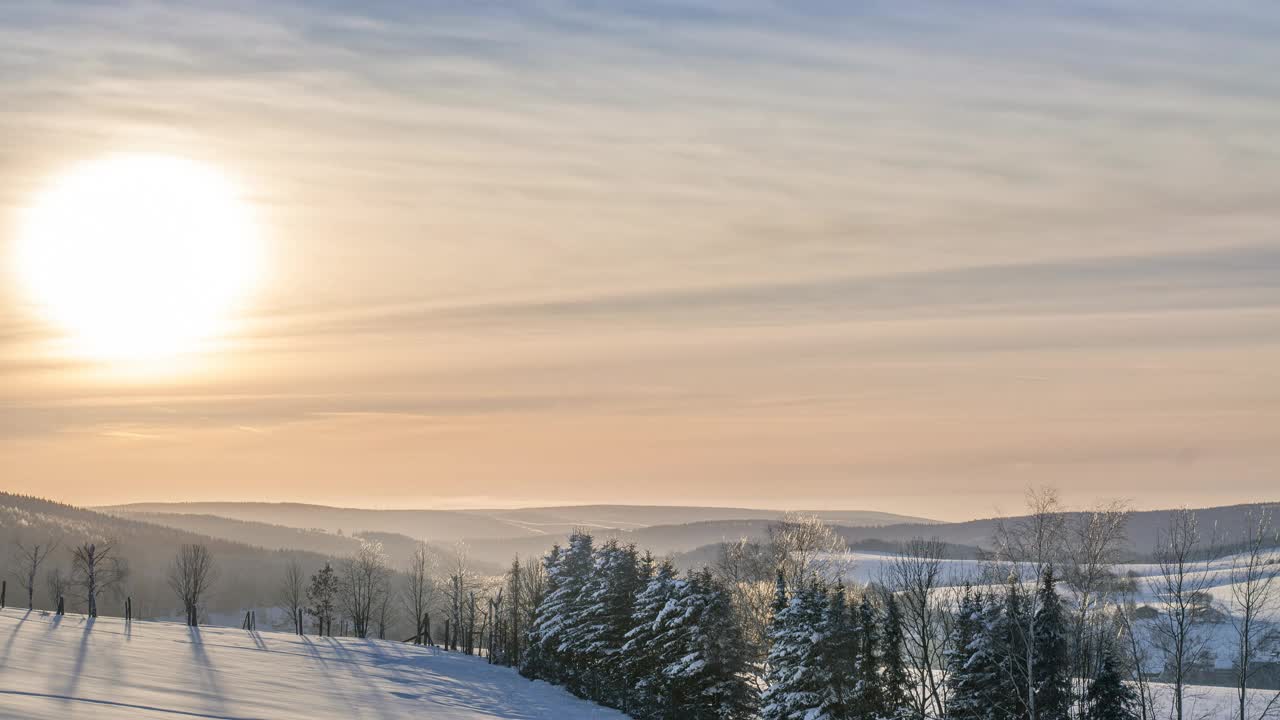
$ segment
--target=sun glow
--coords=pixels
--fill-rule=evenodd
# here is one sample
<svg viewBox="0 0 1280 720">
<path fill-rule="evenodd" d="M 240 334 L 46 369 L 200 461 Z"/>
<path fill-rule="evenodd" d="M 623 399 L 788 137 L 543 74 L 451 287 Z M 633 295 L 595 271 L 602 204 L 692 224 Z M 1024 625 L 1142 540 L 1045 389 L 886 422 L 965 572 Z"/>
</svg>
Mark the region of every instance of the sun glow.
<svg viewBox="0 0 1280 720">
<path fill-rule="evenodd" d="M 73 168 L 42 192 L 24 215 L 18 236 L 16 265 L 23 285 L 46 318 L 66 333 L 70 349 L 78 355 L 114 360 L 168 356 L 197 351 L 207 341 L 226 331 L 231 313 L 257 279 L 261 248 L 257 227 L 235 184 L 213 168 L 184 159 L 159 155 L 114 155 Z"/>
</svg>

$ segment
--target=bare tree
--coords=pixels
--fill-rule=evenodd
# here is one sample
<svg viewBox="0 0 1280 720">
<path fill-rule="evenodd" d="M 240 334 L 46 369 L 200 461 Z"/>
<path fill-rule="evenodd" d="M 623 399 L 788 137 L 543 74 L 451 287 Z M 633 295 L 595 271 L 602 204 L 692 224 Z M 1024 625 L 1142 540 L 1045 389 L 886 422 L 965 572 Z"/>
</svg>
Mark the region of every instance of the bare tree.
<svg viewBox="0 0 1280 720">
<path fill-rule="evenodd" d="M 1112 636 L 1114 621 L 1107 609 L 1113 606 L 1116 587 L 1114 567 L 1120 562 L 1126 536 L 1126 529 L 1131 512 L 1126 502 L 1117 500 L 1097 505 L 1093 510 L 1077 514 L 1065 524 L 1065 556 L 1062 563 L 1064 582 L 1061 586 L 1069 595 L 1074 612 L 1071 618 L 1071 635 L 1075 692 L 1080 713 L 1087 707 L 1085 700 L 1089 679 L 1093 677 L 1107 647 L 1113 645 Z"/>
<path fill-rule="evenodd" d="M 72 549 L 72 584 L 80 590 L 85 601 L 86 611 L 90 617 L 98 617 L 98 600 L 104 593 L 116 591 L 127 575 L 127 566 L 117 554 L 113 542 L 107 541 L 100 543 L 87 542 Z"/>
<path fill-rule="evenodd" d="M 340 570 L 339 589 L 339 607 L 351 622 L 353 634 L 361 638 L 368 637 L 372 622 L 389 590 L 390 572 L 381 543 L 362 542 L 361 548 L 351 557 L 344 561 Z"/>
<path fill-rule="evenodd" d="M 167 583 L 183 604 L 186 617 L 186 624 L 191 627 L 197 627 L 199 620 L 199 607 L 217 576 L 217 570 L 212 556 L 207 547 L 201 544 L 184 544 L 178 550 L 167 573 Z"/>
<path fill-rule="evenodd" d="M 424 627 L 430 608 L 435 597 L 435 558 L 426 544 L 420 542 L 415 548 L 405 578 L 405 584 L 402 595 L 402 600 L 407 612 L 414 617 L 416 630 L 413 640 L 414 644 L 423 644 L 429 635 L 429 628 Z"/>
<path fill-rule="evenodd" d="M 920 680 L 911 686 L 909 699 L 916 717 L 942 717 L 945 711 L 946 691 L 940 671 L 945 662 L 946 618 L 948 614 L 936 594 L 944 579 L 942 575 L 943 544 L 938 538 L 926 539 L 917 537 L 907 542 L 885 567 L 882 583 L 897 596 L 902 613 L 904 652 L 913 675 Z"/>
<path fill-rule="evenodd" d="M 1163 535 L 1154 555 L 1161 574 L 1148 579 L 1149 591 L 1160 600 L 1161 611 L 1154 625 L 1154 636 L 1165 658 L 1165 671 L 1172 685 L 1173 701 L 1173 717 L 1177 720 L 1184 720 L 1184 704 L 1187 675 L 1194 660 L 1204 647 L 1205 640 L 1199 630 L 1211 581 L 1208 565 L 1203 559 L 1203 540 L 1195 511 L 1183 509 L 1172 514 L 1168 531 Z"/>
<path fill-rule="evenodd" d="M 56 606 L 58 599 L 64 597 L 70 585 L 69 579 L 60 568 L 55 567 L 48 570 L 45 577 L 46 589 L 50 598 L 50 602 Z"/>
<path fill-rule="evenodd" d="M 772 617 L 777 569 L 775 553 L 762 544 L 743 537 L 735 542 L 722 544 L 717 562 L 711 567 L 713 575 L 728 592 L 732 609 L 743 634 L 752 658 L 753 678 L 761 690 L 764 684 L 764 661 L 768 652 L 768 631 Z"/>
<path fill-rule="evenodd" d="M 451 628 L 450 649 L 458 649 L 461 642 L 470 642 L 471 635 L 467 630 L 474 627 L 474 608 L 471 603 L 474 593 L 482 587 L 482 580 L 470 567 L 468 551 L 466 544 L 458 541 L 455 545 L 446 570 L 444 595 L 447 603 Z M 467 647 L 467 651 L 471 652 L 473 648 Z"/>
<path fill-rule="evenodd" d="M 994 539 L 999 558 L 1012 564 L 1019 580 L 1043 577 L 1046 570 L 1059 561 L 1063 554 L 1065 530 L 1065 518 L 1057 490 L 1049 486 L 1037 488 L 1029 488 L 1026 492 L 1027 515 L 1017 519 L 1001 519 L 997 521 Z M 1038 720 L 1038 712 L 1035 700 L 1039 685 L 1033 639 L 1035 637 L 1039 595 L 1029 592 L 1026 599 L 1029 606 L 1023 616 L 1023 624 L 1015 629 L 1024 640 L 1025 655 L 1016 666 L 1016 671 L 1025 675 L 1019 683 L 1026 693 L 1022 701 L 1025 713 L 1029 720 Z"/>
<path fill-rule="evenodd" d="M 1237 646 L 1234 670 L 1238 704 L 1238 720 L 1249 720 L 1249 684 L 1256 671 L 1257 657 L 1268 627 L 1260 619 L 1268 616 L 1275 603 L 1277 595 L 1277 577 L 1280 573 L 1280 564 L 1276 563 L 1268 551 L 1279 541 L 1270 508 L 1263 508 L 1249 514 L 1239 546 L 1240 554 L 1230 571 L 1232 612 L 1230 616 L 1237 640 Z M 1266 718 L 1280 704 L 1280 693 L 1276 693 L 1258 712 L 1257 719 Z"/>
<path fill-rule="evenodd" d="M 299 622 L 300 612 L 306 608 L 306 577 L 300 565 L 296 559 L 290 559 L 286 566 L 283 578 L 277 592 L 277 604 L 288 612 L 290 617 L 290 624 L 296 626 Z M 300 632 L 301 628 L 296 628 Z"/>
<path fill-rule="evenodd" d="M 16 574 L 20 586 L 26 591 L 29 610 L 34 609 L 34 593 L 40 566 L 56 546 L 56 543 L 40 544 L 27 544 L 20 542 L 17 545 L 16 559 L 18 570 Z"/>
<path fill-rule="evenodd" d="M 792 513 L 786 513 L 783 519 L 769 527 L 770 550 L 773 556 L 774 568 L 781 568 L 787 587 L 801 587 L 812 574 L 827 576 L 832 565 L 832 556 L 847 552 L 848 548 L 847 542 L 831 527 L 815 516 Z M 776 575 L 776 570 L 771 569 L 770 576 Z"/>
</svg>

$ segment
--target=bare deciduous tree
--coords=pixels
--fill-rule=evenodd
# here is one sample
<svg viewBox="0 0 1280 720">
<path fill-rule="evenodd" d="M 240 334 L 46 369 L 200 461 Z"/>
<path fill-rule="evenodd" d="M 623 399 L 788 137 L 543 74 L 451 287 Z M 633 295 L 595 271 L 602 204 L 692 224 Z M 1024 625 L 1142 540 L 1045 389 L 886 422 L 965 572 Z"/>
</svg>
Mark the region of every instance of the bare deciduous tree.
<svg viewBox="0 0 1280 720">
<path fill-rule="evenodd" d="M 361 548 L 351 557 L 344 561 L 340 570 L 339 589 L 339 607 L 351 622 L 354 635 L 361 638 L 368 637 L 372 622 L 376 617 L 389 590 L 390 572 L 381 543 L 362 542 Z"/>
<path fill-rule="evenodd" d="M 415 644 L 423 644 L 429 635 L 429 629 L 423 626 L 435 597 L 435 559 L 427 545 L 420 542 L 415 548 L 406 573 L 402 600 L 406 610 L 415 620 L 415 634 L 413 640 Z"/>
<path fill-rule="evenodd" d="M 847 552 L 848 548 L 847 542 L 831 527 L 815 516 L 792 513 L 787 513 L 780 521 L 771 525 L 769 529 L 770 550 L 773 556 L 774 568 L 770 570 L 769 577 L 776 576 L 776 568 L 781 568 L 787 587 L 801 587 L 811 575 L 827 576 L 832 564 L 831 556 Z"/>
<path fill-rule="evenodd" d="M 946 689 L 939 670 L 945 665 L 945 639 L 947 635 L 947 613 L 937 593 L 943 583 L 942 564 L 945 547 L 939 539 L 914 538 L 906 543 L 885 567 L 882 583 L 897 597 L 902 614 L 904 643 L 903 650 L 914 677 L 920 679 L 910 687 L 909 698 L 917 717 L 942 717 L 945 711 Z"/>
<path fill-rule="evenodd" d="M 1173 717 L 1177 720 L 1184 720 L 1184 705 L 1187 675 L 1192 663 L 1204 647 L 1205 639 L 1199 631 L 1211 578 L 1207 563 L 1203 562 L 1205 550 L 1195 511 L 1183 509 L 1172 514 L 1168 530 L 1163 535 L 1154 555 L 1161 574 L 1148 579 L 1149 590 L 1159 601 L 1161 611 L 1154 625 L 1154 637 L 1165 658 L 1165 672 L 1169 676 L 1173 697 Z"/>
<path fill-rule="evenodd" d="M 1239 546 L 1240 555 L 1230 569 L 1232 613 L 1229 614 L 1237 640 L 1236 656 L 1234 666 L 1238 706 L 1238 720 L 1250 720 L 1251 712 L 1256 711 L 1255 717 L 1259 719 L 1268 717 L 1280 702 L 1280 693 L 1276 693 L 1260 708 L 1249 708 L 1250 681 L 1256 671 L 1258 654 L 1267 630 L 1266 624 L 1259 620 L 1268 616 L 1275 603 L 1277 595 L 1277 578 L 1280 574 L 1280 568 L 1269 551 L 1280 539 L 1276 533 L 1270 507 L 1249 513 Z"/>
<path fill-rule="evenodd" d="M 286 566 L 284 574 L 277 592 L 277 604 L 288 612 L 290 617 L 290 624 L 296 626 L 299 621 L 300 612 L 304 610 L 306 605 L 306 577 L 300 565 L 296 559 L 291 559 Z M 300 628 L 294 628 L 301 632 Z"/>
<path fill-rule="evenodd" d="M 713 574 L 728 592 L 731 606 L 749 649 L 752 661 L 753 678 L 760 689 L 764 687 L 764 661 L 768 652 L 768 632 L 773 612 L 777 566 L 775 553 L 761 543 L 743 538 L 735 542 L 722 544 L 716 563 L 711 568 Z"/>
<path fill-rule="evenodd" d="M 1040 579 L 1048 568 L 1062 560 L 1065 534 L 1065 514 L 1056 488 L 1047 487 L 1029 488 L 1026 493 L 1027 515 L 1017 519 L 1001 519 L 997 521 L 994 539 L 999 558 L 1012 564 L 1018 579 L 1024 581 L 1029 578 Z M 1028 605 L 1020 627 L 1014 628 L 1024 640 L 1025 655 L 1017 665 L 1017 671 L 1026 675 L 1019 679 L 1019 685 L 1026 689 L 1022 701 L 1024 711 L 1029 720 L 1038 720 L 1038 711 L 1035 702 L 1039 684 L 1034 645 L 1030 640 L 1036 636 L 1036 622 L 1038 615 L 1038 594 L 1030 592 L 1027 596 Z"/>
<path fill-rule="evenodd" d="M 199 607 L 217 576 L 217 570 L 212 556 L 207 547 L 201 544 L 184 544 L 178 550 L 167 573 L 167 583 L 183 604 L 186 617 L 186 624 L 191 627 L 196 627 L 199 622 Z"/>
<path fill-rule="evenodd" d="M 38 544 L 27 544 L 20 542 L 17 545 L 16 557 L 17 569 L 16 575 L 20 585 L 27 594 L 28 609 L 34 609 L 34 595 L 39 569 L 41 565 L 56 546 L 56 543 Z"/>
<path fill-rule="evenodd" d="M 72 572 L 71 583 L 80 590 L 85 602 L 86 611 L 90 617 L 98 617 L 98 600 L 104 593 L 116 591 L 127 576 L 127 566 L 116 553 L 114 542 L 107 541 L 102 543 L 86 542 L 72 549 Z"/>
<path fill-rule="evenodd" d="M 70 585 L 69 579 L 60 568 L 55 567 L 48 570 L 45 577 L 46 589 L 49 595 L 51 604 L 56 606 L 58 599 L 64 597 Z"/>
<path fill-rule="evenodd" d="M 1074 611 L 1070 619 L 1073 662 L 1074 691 L 1078 700 L 1077 707 L 1084 709 L 1088 684 L 1102 660 L 1102 655 L 1113 642 L 1111 638 L 1114 621 L 1107 609 L 1113 606 L 1116 587 L 1114 568 L 1120 561 L 1126 537 L 1126 529 L 1131 512 L 1126 502 L 1117 500 L 1097 505 L 1093 510 L 1077 514 L 1067 522 L 1065 536 L 1065 556 L 1062 563 L 1064 582 L 1060 587 L 1069 595 Z"/>
</svg>

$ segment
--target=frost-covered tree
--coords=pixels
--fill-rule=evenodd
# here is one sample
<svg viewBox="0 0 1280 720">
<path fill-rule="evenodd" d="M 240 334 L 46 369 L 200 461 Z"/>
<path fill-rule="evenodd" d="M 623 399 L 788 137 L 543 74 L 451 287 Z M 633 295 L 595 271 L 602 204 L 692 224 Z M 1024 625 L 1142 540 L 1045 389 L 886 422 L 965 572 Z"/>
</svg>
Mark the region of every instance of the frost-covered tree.
<svg viewBox="0 0 1280 720">
<path fill-rule="evenodd" d="M 185 611 L 187 626 L 194 627 L 198 625 L 201 602 L 206 598 L 212 584 L 217 576 L 217 569 L 211 553 L 204 544 L 184 544 L 179 548 L 168 570 L 167 581 L 169 586 L 182 603 Z"/>
<path fill-rule="evenodd" d="M 610 540 L 593 553 L 591 568 L 582 589 L 572 623 L 565 628 L 562 645 L 571 650 L 579 666 L 576 681 L 588 696 L 599 699 L 607 705 L 618 707 L 627 688 L 616 661 L 631 627 L 635 602 L 641 583 L 637 552 L 634 547 L 623 547 L 615 540 Z"/>
<path fill-rule="evenodd" d="M 819 630 L 816 640 L 819 644 L 818 659 L 825 672 L 827 682 L 821 690 L 822 696 L 820 716 L 837 720 L 854 717 L 859 705 L 862 684 L 859 672 L 861 668 L 859 640 L 860 634 L 854 616 L 849 607 L 845 587 L 839 583 L 828 595 L 825 611 L 819 625 Z"/>
</svg>

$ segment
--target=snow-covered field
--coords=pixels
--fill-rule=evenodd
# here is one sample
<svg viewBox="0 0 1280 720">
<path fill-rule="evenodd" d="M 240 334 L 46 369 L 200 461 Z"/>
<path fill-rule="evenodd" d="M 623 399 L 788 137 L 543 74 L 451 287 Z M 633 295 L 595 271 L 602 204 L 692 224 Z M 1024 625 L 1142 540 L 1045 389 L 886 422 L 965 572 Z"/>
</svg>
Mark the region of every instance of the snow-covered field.
<svg viewBox="0 0 1280 720">
<path fill-rule="evenodd" d="M 624 715 L 576 698 L 557 687 L 526 680 L 510 669 L 489 665 L 480 659 L 385 641 L 309 637 L 214 627 L 190 629 L 181 624 L 137 621 L 128 628 L 120 618 L 101 617 L 91 622 L 79 615 L 58 616 L 12 609 L 0 611 L 0 718 L 45 719 L 88 718 L 108 720 L 144 718 L 283 719 L 296 718 L 309 720 L 423 718 L 446 720 L 514 719 L 523 720 L 620 720 Z"/>
</svg>

